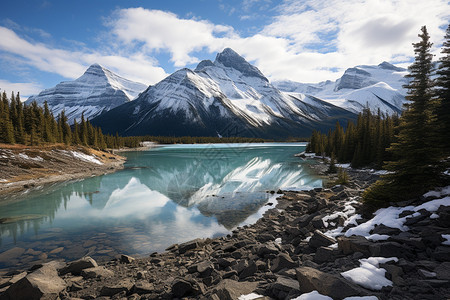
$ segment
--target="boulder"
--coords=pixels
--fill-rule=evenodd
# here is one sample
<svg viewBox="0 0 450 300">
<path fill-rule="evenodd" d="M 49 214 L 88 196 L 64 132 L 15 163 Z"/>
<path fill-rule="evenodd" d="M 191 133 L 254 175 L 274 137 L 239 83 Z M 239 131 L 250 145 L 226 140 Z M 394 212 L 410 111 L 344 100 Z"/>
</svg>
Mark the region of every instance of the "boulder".
<svg viewBox="0 0 450 300">
<path fill-rule="evenodd" d="M 324 223 L 322 219 L 322 216 L 318 215 L 319 216 L 315 216 L 311 221 L 312 226 L 316 229 L 319 229 L 324 228 Z"/>
<path fill-rule="evenodd" d="M 122 254 L 120 258 L 120 262 L 128 264 L 133 262 L 135 259 L 133 257 L 126 255 Z"/>
<path fill-rule="evenodd" d="M 140 295 L 143 294 L 148 294 L 154 291 L 154 289 L 155 289 L 153 284 L 146 281 L 137 281 L 132 288 L 132 292 Z"/>
<path fill-rule="evenodd" d="M 337 242 L 336 241 L 334 238 L 326 236 L 326 235 L 321 232 L 317 230 L 315 230 L 313 235 L 309 241 L 309 246 L 313 248 L 318 248 L 324 246 L 329 246 Z"/>
<path fill-rule="evenodd" d="M 66 285 L 65 281 L 58 276 L 58 273 L 55 267 L 51 265 L 45 265 L 29 274 L 9 287 L 4 294 L 0 297 L 0 299 L 28 300 L 41 299 L 46 299 L 51 300 L 59 298 L 59 293 L 65 289 Z"/>
<path fill-rule="evenodd" d="M 284 253 L 281 253 L 273 260 L 271 270 L 274 273 L 276 273 L 284 269 L 289 269 L 298 267 L 298 264 L 293 261 L 290 257 L 290 256 Z"/>
<path fill-rule="evenodd" d="M 293 222 L 293 224 L 297 224 L 300 228 L 305 227 L 307 226 L 314 217 L 316 215 L 312 214 L 306 214 L 296 218 Z"/>
<path fill-rule="evenodd" d="M 257 271 L 257 266 L 255 262 L 253 261 L 251 261 L 246 268 L 245 268 L 241 271 L 239 275 L 239 279 L 241 280 L 250 276 L 253 276 Z"/>
<path fill-rule="evenodd" d="M 221 268 L 225 268 L 231 266 L 235 261 L 234 259 L 230 258 L 219 258 L 218 261 L 218 263 Z"/>
<path fill-rule="evenodd" d="M 105 278 L 112 277 L 114 274 L 114 272 L 103 267 L 104 266 L 99 266 L 97 267 L 96 267 L 84 269 L 81 271 L 81 275 L 86 279 L 93 278 Z"/>
<path fill-rule="evenodd" d="M 450 247 L 448 246 L 439 246 L 438 248 L 437 246 L 432 254 L 432 256 L 433 258 L 439 261 L 446 262 L 450 261 Z"/>
<path fill-rule="evenodd" d="M 112 296 L 122 292 L 128 293 L 132 288 L 134 286 L 130 279 L 125 279 L 113 284 L 109 284 L 102 287 L 100 291 L 100 295 L 103 296 Z"/>
<path fill-rule="evenodd" d="M 319 263 L 334 261 L 339 252 L 337 249 L 335 249 L 328 247 L 321 247 L 317 249 L 314 258 L 314 262 Z"/>
<path fill-rule="evenodd" d="M 376 243 L 372 243 L 369 247 L 370 254 L 371 256 L 382 257 L 390 257 L 407 258 L 411 256 L 411 252 L 409 248 L 396 242 L 380 242 Z"/>
<path fill-rule="evenodd" d="M 178 246 L 178 250 L 180 254 L 183 254 L 190 250 L 198 248 L 204 244 L 204 240 L 202 239 L 195 239 L 179 245 Z"/>
<path fill-rule="evenodd" d="M 199 294 L 203 294 L 205 292 L 204 287 L 202 283 L 199 283 L 194 280 L 187 280 L 180 278 L 176 278 L 172 283 L 171 289 L 172 293 L 174 296 L 179 298 L 189 296 L 194 296 Z"/>
<path fill-rule="evenodd" d="M 444 262 L 442 263 L 434 269 L 434 271 L 436 274 L 437 279 L 444 280 L 450 280 L 450 262 Z"/>
<path fill-rule="evenodd" d="M 296 269 L 296 273 L 297 279 L 299 283 L 299 288 L 302 293 L 308 293 L 312 291 L 317 290 L 320 294 L 325 295 L 331 296 L 335 299 L 343 299 L 347 297 L 354 296 L 362 296 L 367 295 L 367 291 L 345 280 L 344 278 L 322 272 L 318 270 L 308 267 L 301 267 Z"/>
<path fill-rule="evenodd" d="M 225 279 L 219 283 L 214 289 L 214 294 L 216 294 L 220 300 L 236 300 L 242 295 L 247 295 L 255 291 L 258 286 L 258 282 L 240 282 L 228 279 Z"/>
<path fill-rule="evenodd" d="M 397 228 L 395 228 L 389 227 L 383 224 L 379 224 L 381 225 L 376 225 L 374 229 L 370 231 L 370 234 L 389 235 L 389 236 L 396 235 L 402 232 Z"/>
<path fill-rule="evenodd" d="M 297 280 L 287 277 L 281 276 L 277 276 L 277 280 L 269 286 L 270 293 L 277 299 L 290 299 L 300 295 L 301 293 L 299 289 L 299 283 Z"/>
<path fill-rule="evenodd" d="M 85 257 L 78 260 L 68 264 L 68 265 L 60 270 L 60 274 L 63 275 L 69 273 L 73 274 L 74 275 L 80 275 L 82 270 L 84 269 L 97 267 L 98 265 L 95 260 L 90 257 Z"/>
<path fill-rule="evenodd" d="M 372 243 L 362 236 L 351 236 L 349 237 L 343 236 L 337 238 L 338 245 L 338 249 L 342 251 L 344 255 L 348 255 L 353 253 L 356 252 L 360 252 L 364 254 L 365 256 L 369 256 L 370 252 L 369 248 Z"/>
<path fill-rule="evenodd" d="M 266 243 L 261 245 L 257 247 L 257 255 L 260 257 L 267 257 L 272 255 L 276 255 L 280 252 L 279 251 L 273 242 L 268 242 Z"/>
<path fill-rule="evenodd" d="M 197 272 L 200 273 L 201 277 L 205 277 L 209 276 L 214 269 L 214 267 L 212 263 L 208 261 L 204 261 L 199 263 L 198 263 L 189 267 L 188 269 L 189 273 L 193 273 Z"/>
</svg>

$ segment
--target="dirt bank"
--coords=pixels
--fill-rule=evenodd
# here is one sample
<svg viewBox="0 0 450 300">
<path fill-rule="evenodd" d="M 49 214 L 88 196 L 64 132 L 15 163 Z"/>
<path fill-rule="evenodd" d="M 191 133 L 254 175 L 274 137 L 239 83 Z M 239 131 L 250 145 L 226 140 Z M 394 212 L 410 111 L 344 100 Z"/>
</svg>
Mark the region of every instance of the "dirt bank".
<svg viewBox="0 0 450 300">
<path fill-rule="evenodd" d="M 32 147 L 21 145 L 12 145 L 0 144 L 0 202 L 8 201 L 10 196 L 20 194 L 30 189 L 34 189 L 44 185 L 64 181 L 78 179 L 110 173 L 123 168 L 125 158 L 117 155 L 80 146 L 67 146 L 63 144 L 58 144 Z"/>
</svg>

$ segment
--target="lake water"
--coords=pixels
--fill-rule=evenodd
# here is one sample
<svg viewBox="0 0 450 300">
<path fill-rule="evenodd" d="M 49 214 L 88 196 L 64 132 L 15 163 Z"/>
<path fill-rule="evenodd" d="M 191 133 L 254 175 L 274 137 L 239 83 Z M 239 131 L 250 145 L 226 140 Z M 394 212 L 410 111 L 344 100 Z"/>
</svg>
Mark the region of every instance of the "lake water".
<svg viewBox="0 0 450 300">
<path fill-rule="evenodd" d="M 17 268 L 30 266 L 40 261 L 62 258 L 70 261 L 88 254 L 98 260 L 107 260 L 121 253 L 137 256 L 163 250 L 172 244 L 200 237 L 214 237 L 228 234 L 235 227 L 253 223 L 269 208 L 266 202 L 274 202 L 274 196 L 267 192 L 281 189 L 308 189 L 322 186 L 322 179 L 312 174 L 308 165 L 312 162 L 292 156 L 304 150 L 305 143 L 272 144 L 232 144 L 172 145 L 155 148 L 148 151 L 122 153 L 128 158 L 124 169 L 115 173 L 57 185 L 33 192 L 12 204 L 0 206 L 0 268 Z"/>
</svg>

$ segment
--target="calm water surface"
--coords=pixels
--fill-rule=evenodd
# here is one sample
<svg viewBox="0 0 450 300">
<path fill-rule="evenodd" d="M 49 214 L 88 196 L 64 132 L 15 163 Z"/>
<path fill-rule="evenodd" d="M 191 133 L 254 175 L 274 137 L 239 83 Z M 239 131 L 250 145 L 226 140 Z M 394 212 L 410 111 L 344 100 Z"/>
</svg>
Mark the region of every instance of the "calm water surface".
<svg viewBox="0 0 450 300">
<path fill-rule="evenodd" d="M 148 151 L 122 153 L 128 159 L 124 170 L 111 174 L 53 186 L 29 194 L 13 204 L 0 206 L 0 268 L 27 267 L 40 261 L 61 258 L 70 260 L 89 255 L 99 260 L 110 259 L 120 253 L 140 255 L 163 250 L 170 245 L 199 237 L 212 237 L 224 235 L 237 226 L 255 222 L 269 206 L 264 204 L 274 199 L 268 191 L 288 188 L 305 189 L 322 186 L 321 179 L 311 174 L 307 164 L 313 163 L 292 156 L 304 150 L 304 144 L 274 144 L 219 144 L 197 145 L 173 145 L 156 148 Z"/>
</svg>

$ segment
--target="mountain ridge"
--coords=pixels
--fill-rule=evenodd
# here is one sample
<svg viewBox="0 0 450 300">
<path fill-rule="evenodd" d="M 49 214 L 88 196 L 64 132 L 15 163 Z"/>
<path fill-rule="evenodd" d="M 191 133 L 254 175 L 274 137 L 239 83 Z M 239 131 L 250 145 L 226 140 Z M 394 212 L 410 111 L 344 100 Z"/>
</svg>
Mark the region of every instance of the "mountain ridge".
<svg viewBox="0 0 450 300">
<path fill-rule="evenodd" d="M 63 109 L 70 123 L 73 123 L 74 119 L 80 120 L 82 113 L 87 120 L 93 118 L 104 112 L 136 98 L 147 86 L 141 83 L 134 82 L 118 75 L 96 63 L 90 66 L 80 77 L 72 81 L 64 81 L 51 88 L 43 90 L 37 95 L 30 96 L 26 102 L 29 103 L 35 101 L 42 106 L 46 100 L 50 109 L 56 117 Z"/>
<path fill-rule="evenodd" d="M 194 70 L 185 68 L 175 72 L 145 91 L 135 100 L 103 114 L 93 120 L 94 124 L 102 127 L 105 132 L 127 135 L 141 135 L 145 134 L 158 135 L 210 135 L 230 136 L 226 133 L 232 126 L 237 136 L 250 136 L 271 138 L 294 136 L 308 136 L 314 128 L 334 126 L 335 121 L 339 118 L 342 122 L 356 118 L 354 114 L 331 104 L 308 98 L 309 104 L 303 101 L 307 98 L 296 95 L 293 96 L 282 92 L 272 85 L 259 69 L 252 65 L 229 47 L 216 56 L 216 61 L 201 61 Z M 121 123 L 110 121 L 121 119 Z"/>
</svg>

